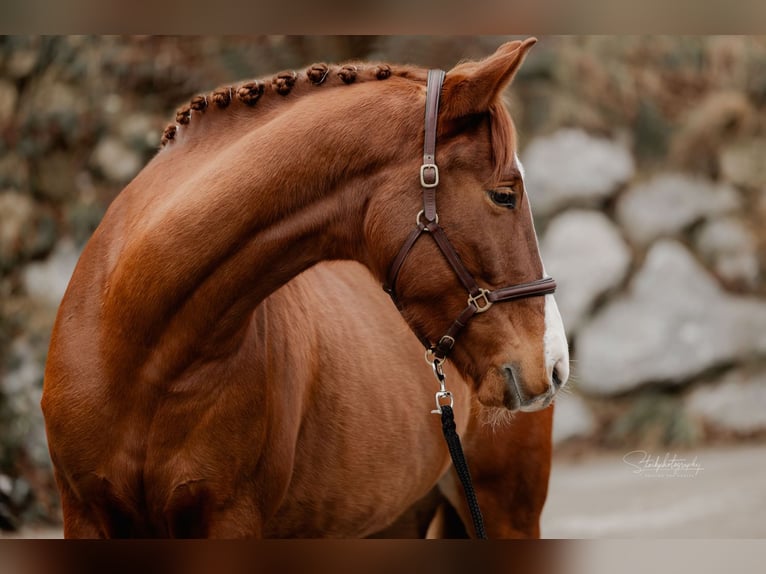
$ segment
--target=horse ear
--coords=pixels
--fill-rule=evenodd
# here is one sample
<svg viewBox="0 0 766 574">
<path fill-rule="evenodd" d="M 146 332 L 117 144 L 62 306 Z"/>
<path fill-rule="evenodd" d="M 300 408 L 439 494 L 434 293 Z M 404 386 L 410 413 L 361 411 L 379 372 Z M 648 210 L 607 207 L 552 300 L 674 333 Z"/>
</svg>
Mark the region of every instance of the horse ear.
<svg viewBox="0 0 766 574">
<path fill-rule="evenodd" d="M 450 118 L 456 118 L 487 111 L 490 105 L 510 83 L 530 48 L 537 42 L 537 38 L 530 38 L 524 41 L 512 41 L 500 46 L 494 54 L 481 61 L 460 63 L 447 73 L 441 96 L 440 114 Z"/>
</svg>

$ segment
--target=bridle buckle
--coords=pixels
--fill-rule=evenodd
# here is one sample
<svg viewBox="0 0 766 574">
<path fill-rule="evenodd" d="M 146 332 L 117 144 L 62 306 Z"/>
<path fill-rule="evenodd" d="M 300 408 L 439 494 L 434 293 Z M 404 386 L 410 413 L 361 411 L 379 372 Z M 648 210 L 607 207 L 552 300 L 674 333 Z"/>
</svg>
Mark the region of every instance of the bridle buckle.
<svg viewBox="0 0 766 574">
<path fill-rule="evenodd" d="M 479 290 L 479 294 L 475 296 L 469 295 L 468 298 L 468 304 L 473 305 L 476 309 L 476 313 L 482 313 L 488 310 L 493 304 L 493 303 L 489 298 L 490 291 L 481 287 Z M 483 300 L 483 304 L 478 303 Z"/>
<path fill-rule="evenodd" d="M 437 165 L 433 163 L 424 163 L 420 169 L 420 176 L 421 186 L 424 188 L 433 188 L 438 186 L 439 182 L 439 171 Z M 426 170 L 430 170 L 429 169 L 433 170 L 434 174 L 433 183 L 426 182 Z"/>
</svg>

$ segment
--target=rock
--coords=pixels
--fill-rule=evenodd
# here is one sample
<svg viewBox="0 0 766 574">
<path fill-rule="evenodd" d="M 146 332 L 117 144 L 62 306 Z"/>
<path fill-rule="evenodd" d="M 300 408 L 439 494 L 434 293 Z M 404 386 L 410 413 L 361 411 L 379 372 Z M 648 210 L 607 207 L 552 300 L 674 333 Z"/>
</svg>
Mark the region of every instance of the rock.
<svg viewBox="0 0 766 574">
<path fill-rule="evenodd" d="M 628 391 L 646 383 L 657 382 L 672 385 L 682 384 L 710 368 L 766 352 L 766 303 L 755 298 L 734 296 L 725 293 L 682 244 L 671 240 L 661 240 L 650 249 L 644 265 L 634 278 L 625 294 L 611 302 L 580 330 L 577 345 L 579 388 L 588 393 L 609 395 Z"/>
<path fill-rule="evenodd" d="M 19 128 L 17 150 L 22 155 L 29 158 L 45 158 L 51 150 L 64 149 L 72 156 L 79 146 L 91 147 L 94 137 L 101 128 L 95 112 L 93 89 L 78 84 L 76 80 L 62 81 L 60 77 L 65 72 L 56 65 L 51 65 L 43 72 L 32 77 L 25 86 L 23 95 L 18 102 L 17 124 Z M 82 152 L 75 156 L 82 157 Z"/>
<path fill-rule="evenodd" d="M 747 41 L 743 42 L 742 37 L 730 36 L 711 36 L 706 43 L 707 76 L 711 85 L 721 89 L 734 86 L 744 87 L 747 83 L 749 73 L 748 67 L 751 62 Z"/>
<path fill-rule="evenodd" d="M 569 335 L 577 330 L 599 296 L 620 284 L 628 271 L 631 260 L 630 251 L 616 228 L 607 217 L 595 211 L 571 210 L 553 219 L 541 241 L 541 250 L 546 271 L 558 281 L 556 300 Z"/>
<path fill-rule="evenodd" d="M 593 133 L 603 133 L 608 131 L 610 127 L 609 123 L 600 110 L 589 102 L 568 91 L 552 89 L 547 98 L 535 98 L 527 104 L 533 106 L 532 112 L 544 119 L 545 123 L 537 131 L 565 128 L 571 126 L 577 126 Z M 536 110 L 537 105 L 540 109 Z"/>
<path fill-rule="evenodd" d="M 29 196 L 9 190 L 0 192 L 0 271 L 9 269 L 19 262 L 45 253 L 50 250 L 55 240 L 56 230 L 56 223 L 50 208 L 35 203 Z"/>
<path fill-rule="evenodd" d="M 596 428 L 595 418 L 584 400 L 580 397 L 571 393 L 560 393 L 555 400 L 555 404 L 552 441 L 555 446 L 574 438 L 586 438 L 592 435 Z"/>
<path fill-rule="evenodd" d="M 673 128 L 670 121 L 654 102 L 649 99 L 641 98 L 638 102 L 632 133 L 633 137 L 635 154 L 640 163 L 664 161 L 666 157 Z"/>
<path fill-rule="evenodd" d="M 0 192 L 0 271 L 7 270 L 20 261 L 47 252 L 53 244 L 56 231 L 54 218 L 49 208 L 38 205 L 29 196 L 9 190 Z"/>
<path fill-rule="evenodd" d="M 702 420 L 705 425 L 715 429 L 745 435 L 766 431 L 766 411 L 763 407 L 766 402 L 766 368 L 762 368 L 758 371 L 737 369 L 727 374 L 717 383 L 696 388 L 686 398 L 686 409 L 689 414 Z"/>
<path fill-rule="evenodd" d="M 0 269 L 8 269 L 17 259 L 24 237 L 24 232 L 31 224 L 34 218 L 34 203 L 29 197 L 13 191 L 0 192 Z"/>
<path fill-rule="evenodd" d="M 18 95 L 16 88 L 13 84 L 5 80 L 0 80 L 0 127 L 4 127 L 11 121 L 15 114 L 16 106 Z"/>
<path fill-rule="evenodd" d="M 81 201 L 67 205 L 66 210 L 66 218 L 68 231 L 77 246 L 84 246 L 97 227 L 103 217 L 105 210 L 100 203 L 92 201 Z"/>
<path fill-rule="evenodd" d="M 40 76 L 38 80 L 28 88 L 29 96 L 25 90 L 25 96 L 20 103 L 20 113 L 29 121 L 40 117 L 47 120 L 55 118 L 67 124 L 77 120 L 88 108 L 88 102 L 81 92 L 74 86 L 58 80 L 54 71 L 50 71 Z"/>
<path fill-rule="evenodd" d="M 639 393 L 627 403 L 628 409 L 612 420 L 605 428 L 603 434 L 607 444 L 612 447 L 653 448 L 662 445 L 693 446 L 699 442 L 704 434 L 702 427 L 694 418 L 688 416 L 680 399 L 672 394 L 650 390 L 646 392 Z"/>
<path fill-rule="evenodd" d="M 660 237 L 677 235 L 685 228 L 703 218 L 727 212 L 737 208 L 740 204 L 740 199 L 735 189 L 728 185 L 720 185 L 703 178 L 671 173 L 665 173 L 630 188 L 618 201 L 616 208 L 617 218 L 629 239 L 639 245 L 646 245 Z"/>
<path fill-rule="evenodd" d="M 603 138 L 594 137 L 579 129 L 562 129 L 547 137 L 538 138 L 532 141 L 522 154 L 525 171 L 525 183 L 533 199 L 533 207 L 536 216 L 547 217 L 563 207 L 570 205 L 590 206 L 595 205 L 614 194 L 620 186 L 632 178 L 635 168 L 632 157 L 627 149 L 619 143 Z"/>
<path fill-rule="evenodd" d="M 143 150 L 156 150 L 159 145 L 160 135 L 164 126 L 163 118 L 159 118 L 151 114 L 140 112 L 135 112 L 128 115 L 118 123 L 118 132 L 121 139 L 133 148 Z"/>
<path fill-rule="evenodd" d="M 29 184 L 29 167 L 27 161 L 16 153 L 11 152 L 0 155 L 0 188 L 10 187 L 18 190 L 22 190 L 27 188 Z"/>
<path fill-rule="evenodd" d="M 766 163 L 764 159 L 766 155 L 766 138 L 753 138 L 748 140 L 736 142 L 724 147 L 720 153 L 720 162 L 721 174 L 724 179 L 736 185 L 744 187 L 766 189 Z"/>
<path fill-rule="evenodd" d="M 9 362 L 15 367 L 8 371 L 0 382 L 0 387 L 5 395 L 17 395 L 27 393 L 31 390 L 42 387 L 43 373 L 42 357 L 38 356 L 34 348 L 26 338 L 16 338 L 11 345 Z"/>
<path fill-rule="evenodd" d="M 36 167 L 34 180 L 35 190 L 39 195 L 56 202 L 61 202 L 74 198 L 77 193 L 76 181 L 79 170 L 77 164 L 69 153 L 58 151 L 46 155 L 39 160 Z"/>
<path fill-rule="evenodd" d="M 66 239 L 60 241 L 46 261 L 29 264 L 24 269 L 22 275 L 23 283 L 27 293 L 55 307 L 59 305 L 67 287 L 75 266 L 79 257 L 79 253 L 72 240 Z"/>
<path fill-rule="evenodd" d="M 10 53 L 5 66 L 5 71 L 9 77 L 16 78 L 22 78 L 27 76 L 33 71 L 39 60 L 39 51 L 35 45 L 39 43 L 39 39 L 24 39 L 28 45 L 24 46 L 15 46 Z"/>
<path fill-rule="evenodd" d="M 670 159 L 673 165 L 679 169 L 690 170 L 710 176 L 716 175 L 718 164 L 718 153 L 722 146 L 750 132 L 757 124 L 755 110 L 745 94 L 736 90 L 713 91 L 704 96 L 696 103 L 692 104 L 680 122 L 680 127 L 674 131 L 671 142 Z"/>
<path fill-rule="evenodd" d="M 49 467 L 47 447 L 42 416 L 39 406 L 42 392 L 44 357 L 45 349 L 36 349 L 25 336 L 14 340 L 10 347 L 10 357 L 8 361 L 14 366 L 0 377 L 0 393 L 3 397 L 4 407 L 13 423 L 8 425 L 2 437 L 2 448 L 14 448 L 23 447 L 24 451 L 31 456 L 35 463 Z"/>
<path fill-rule="evenodd" d="M 112 137 L 106 137 L 100 141 L 93 153 L 91 159 L 93 164 L 110 180 L 117 183 L 125 183 L 135 176 L 142 165 L 140 156 L 134 151 L 117 139 Z"/>
<path fill-rule="evenodd" d="M 759 261 L 757 247 L 757 239 L 751 230 L 744 224 L 742 220 L 735 217 L 726 217 L 708 222 L 702 227 L 696 237 L 695 245 L 697 251 L 707 263 L 711 265 L 719 276 L 731 284 L 753 288 L 758 285 L 759 277 Z"/>
</svg>

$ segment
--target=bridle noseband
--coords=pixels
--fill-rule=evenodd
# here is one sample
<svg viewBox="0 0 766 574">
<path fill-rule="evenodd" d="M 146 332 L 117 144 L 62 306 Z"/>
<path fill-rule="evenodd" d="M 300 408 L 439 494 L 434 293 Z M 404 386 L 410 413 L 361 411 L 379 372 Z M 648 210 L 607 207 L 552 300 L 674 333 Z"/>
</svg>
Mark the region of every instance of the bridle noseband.
<svg viewBox="0 0 766 574">
<path fill-rule="evenodd" d="M 426 348 L 426 360 L 433 366 L 436 373 L 453 348 L 459 333 L 473 316 L 486 311 L 495 303 L 554 293 L 557 284 L 550 276 L 526 283 L 491 290 L 480 287 L 473 276 L 466 268 L 440 225 L 436 205 L 436 189 L 439 183 L 439 171 L 435 161 L 435 153 L 439 98 L 445 75 L 444 71 L 431 69 L 428 73 L 425 119 L 425 136 L 423 162 L 420 169 L 420 178 L 423 191 L 423 209 L 416 215 L 416 226 L 407 237 L 389 270 L 384 288 L 401 311 L 401 306 L 395 291 L 396 281 L 403 264 L 414 245 L 424 232 L 431 236 L 469 294 L 467 305 L 435 345 L 424 334 L 416 333 Z"/>
</svg>

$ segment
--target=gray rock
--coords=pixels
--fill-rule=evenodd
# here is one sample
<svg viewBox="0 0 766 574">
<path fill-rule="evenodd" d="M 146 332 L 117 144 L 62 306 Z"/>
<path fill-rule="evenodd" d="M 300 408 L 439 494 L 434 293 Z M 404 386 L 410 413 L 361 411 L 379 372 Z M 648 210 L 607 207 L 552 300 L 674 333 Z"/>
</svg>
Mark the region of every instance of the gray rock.
<svg viewBox="0 0 766 574">
<path fill-rule="evenodd" d="M 18 154 L 13 152 L 7 153 L 4 152 L 0 157 L 0 187 L 8 187 L 22 190 L 28 188 L 29 176 L 29 167 L 27 161 Z"/>
<path fill-rule="evenodd" d="M 719 276 L 730 283 L 752 288 L 757 286 L 759 278 L 759 264 L 757 240 L 754 234 L 744 223 L 741 219 L 731 216 L 707 222 L 700 230 L 696 237 L 695 246 L 697 251 L 707 263 L 711 265 Z"/>
<path fill-rule="evenodd" d="M 35 67 L 39 59 L 39 51 L 33 46 L 14 49 L 9 55 L 5 71 L 10 77 L 17 78 L 21 78 L 30 74 Z"/>
<path fill-rule="evenodd" d="M 632 178 L 635 168 L 632 156 L 622 144 L 607 139 L 594 137 L 579 129 L 562 129 L 550 136 L 534 139 L 524 151 L 523 158 L 526 185 L 533 197 L 535 214 L 545 217 L 568 205 L 591 206 L 614 194 L 620 186 Z"/>
<path fill-rule="evenodd" d="M 757 126 L 757 112 L 745 93 L 741 90 L 724 89 L 710 91 L 684 106 L 684 111 L 676 118 L 669 156 L 671 163 L 680 169 L 714 176 L 720 165 L 719 152 L 727 143 L 740 138 Z"/>
<path fill-rule="evenodd" d="M 635 276 L 626 293 L 603 308 L 579 333 L 577 351 L 580 390 L 596 394 L 612 394 L 627 391 L 649 382 L 680 384 L 710 368 L 757 354 L 766 354 L 766 303 L 755 298 L 731 296 L 723 291 L 683 245 L 675 241 L 664 240 L 655 244 L 648 252 L 644 266 Z"/>
<path fill-rule="evenodd" d="M 46 261 L 29 264 L 24 269 L 22 275 L 23 284 L 28 294 L 50 305 L 57 307 L 65 292 L 79 256 L 79 252 L 74 243 L 69 238 L 60 241 Z"/>
<path fill-rule="evenodd" d="M 147 113 L 141 112 L 135 112 L 129 114 L 118 122 L 118 132 L 121 139 L 134 148 L 145 150 L 156 149 L 159 145 L 159 141 L 163 126 L 163 119 Z"/>
<path fill-rule="evenodd" d="M 79 169 L 75 162 L 70 154 L 62 151 L 58 151 L 47 154 L 39 160 L 33 178 L 36 192 L 40 195 L 55 202 L 62 202 L 73 199 L 77 193 L 77 187 L 76 182 Z"/>
<path fill-rule="evenodd" d="M 754 188 L 766 188 L 766 163 L 764 159 L 766 155 L 766 138 L 753 138 L 748 140 L 736 142 L 724 147 L 720 153 L 720 166 L 722 177 L 736 185 Z"/>
<path fill-rule="evenodd" d="M 36 203 L 29 196 L 13 191 L 0 191 L 0 271 L 11 268 L 15 264 L 25 259 L 43 254 L 49 251 L 55 241 L 56 225 L 50 208 Z"/>
<path fill-rule="evenodd" d="M 0 80 L 0 127 L 6 126 L 15 115 L 16 106 L 18 95 L 16 88 L 12 83 L 4 80 Z"/>
<path fill-rule="evenodd" d="M 7 372 L 0 382 L 0 389 L 7 395 L 15 395 L 26 394 L 35 389 L 41 388 L 43 377 L 43 367 L 33 345 L 25 338 L 16 338 L 11 345 L 10 352 L 11 357 L 10 362 L 15 366 L 11 371 Z"/>
<path fill-rule="evenodd" d="M 725 375 L 719 382 L 694 389 L 686 399 L 687 413 L 702 420 L 705 424 L 718 430 L 729 431 L 739 434 L 748 434 L 766 431 L 766 409 L 763 408 L 766 403 L 766 368 L 762 368 L 758 371 L 750 371 L 738 369 Z"/>
<path fill-rule="evenodd" d="M 75 121 L 82 114 L 87 111 L 88 103 L 81 92 L 74 86 L 58 80 L 54 70 L 42 75 L 29 89 L 29 95 L 25 90 L 25 97 L 19 102 L 20 114 L 28 119 L 34 117 L 67 119 Z"/>
<path fill-rule="evenodd" d="M 0 269 L 8 267 L 17 260 L 18 253 L 22 248 L 21 244 L 24 240 L 25 232 L 34 220 L 34 202 L 27 196 L 11 190 L 0 192 Z"/>
<path fill-rule="evenodd" d="M 14 340 L 10 347 L 10 360 L 15 366 L 0 378 L 0 393 L 3 397 L 6 410 L 14 424 L 9 424 L 2 438 L 2 445 L 7 448 L 21 446 L 37 465 L 50 466 L 42 416 L 39 405 L 42 394 L 43 369 L 44 359 L 27 338 L 22 337 Z"/>
<path fill-rule="evenodd" d="M 631 260 L 630 251 L 616 228 L 607 217 L 595 211 L 573 210 L 556 217 L 550 224 L 541 242 L 541 251 L 547 272 L 557 280 L 558 286 L 556 300 L 568 333 L 573 334 L 579 327 L 594 303 L 600 295 L 620 284 L 629 268 Z"/>
<path fill-rule="evenodd" d="M 555 446 L 574 438 L 587 438 L 595 432 L 596 426 L 596 421 L 585 401 L 580 397 L 571 393 L 561 393 L 556 397 L 555 404 L 552 439 Z"/>
<path fill-rule="evenodd" d="M 640 245 L 645 245 L 660 237 L 677 235 L 684 229 L 702 218 L 727 212 L 737 208 L 740 204 L 740 199 L 735 189 L 728 185 L 720 185 L 705 179 L 681 174 L 665 173 L 632 187 L 619 199 L 616 208 L 616 217 L 630 240 Z"/>
<path fill-rule="evenodd" d="M 124 183 L 130 180 L 138 172 L 141 167 L 141 158 L 134 150 L 128 147 L 119 140 L 112 137 L 106 137 L 99 142 L 92 155 L 91 159 L 93 164 L 110 180 L 119 183 Z"/>
</svg>

